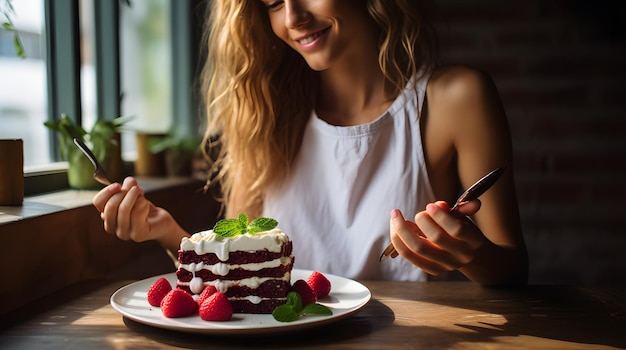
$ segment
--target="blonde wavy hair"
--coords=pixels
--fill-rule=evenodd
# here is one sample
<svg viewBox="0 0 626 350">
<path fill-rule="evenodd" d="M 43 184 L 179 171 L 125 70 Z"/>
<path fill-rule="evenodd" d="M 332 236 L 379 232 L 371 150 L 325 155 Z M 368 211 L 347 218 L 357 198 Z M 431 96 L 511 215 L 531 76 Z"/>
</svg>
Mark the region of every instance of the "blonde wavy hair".
<svg viewBox="0 0 626 350">
<path fill-rule="evenodd" d="M 259 0 L 211 0 L 209 8 L 208 20 L 205 24 L 203 40 L 207 55 L 201 78 L 201 87 L 207 115 L 207 127 L 204 140 L 207 146 L 205 153 L 211 165 L 208 186 L 217 184 L 222 194 L 220 199 L 227 208 L 233 207 L 238 212 L 247 212 L 252 218 L 261 214 L 265 189 L 288 176 L 291 164 L 299 149 L 304 130 L 314 105 L 318 75 L 306 63 L 302 57 L 273 34 L 266 6 Z M 399 94 L 412 77 L 426 71 L 435 64 L 436 42 L 433 29 L 429 22 L 423 0 L 367 0 L 363 1 L 379 31 L 379 64 L 389 83 Z"/>
</svg>

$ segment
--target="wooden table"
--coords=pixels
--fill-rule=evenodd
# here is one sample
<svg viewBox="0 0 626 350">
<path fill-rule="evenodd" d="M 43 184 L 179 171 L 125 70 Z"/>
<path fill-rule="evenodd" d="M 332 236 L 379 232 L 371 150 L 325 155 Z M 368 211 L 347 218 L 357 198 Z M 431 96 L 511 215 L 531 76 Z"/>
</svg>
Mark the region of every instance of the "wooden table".
<svg viewBox="0 0 626 350">
<path fill-rule="evenodd" d="M 132 281 L 82 283 L 71 291 L 63 291 L 8 317 L 3 317 L 0 333 L 0 349 L 129 349 L 193 348 L 212 349 L 234 348 L 273 349 L 289 349 L 297 347 L 312 349 L 603 349 L 626 348 L 626 288 L 551 286 L 532 286 L 522 290 L 488 289 L 469 282 L 437 282 L 415 283 L 368 281 L 362 282 L 371 290 L 373 297 L 369 304 L 355 315 L 328 324 L 291 334 L 246 337 L 197 335 L 159 329 L 124 318 L 110 306 L 109 299 L 113 292 Z"/>
</svg>

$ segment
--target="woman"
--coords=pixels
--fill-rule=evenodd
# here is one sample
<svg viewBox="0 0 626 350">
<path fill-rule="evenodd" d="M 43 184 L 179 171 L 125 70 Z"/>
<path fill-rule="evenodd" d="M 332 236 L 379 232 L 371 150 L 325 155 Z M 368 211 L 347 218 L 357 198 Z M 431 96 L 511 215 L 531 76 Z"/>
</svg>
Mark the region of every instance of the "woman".
<svg viewBox="0 0 626 350">
<path fill-rule="evenodd" d="M 470 279 L 485 285 L 524 284 L 527 279 L 527 255 L 520 227 L 511 163 L 511 144 L 506 117 L 494 85 L 484 73 L 465 67 L 444 67 L 435 65 L 434 38 L 423 3 L 415 0 L 215 0 L 212 5 L 207 28 L 208 60 L 203 76 L 209 114 L 206 140 L 216 140 L 212 179 L 221 185 L 227 218 L 245 211 L 250 217 L 269 216 L 277 219 L 293 240 L 297 266 L 355 278 L 371 279 L 426 280 L 427 274 L 438 275 L 457 269 Z M 144 240 L 155 239 L 174 252 L 185 233 L 168 213 L 146 201 L 135 180 L 129 177 L 123 184 L 106 187 L 94 199 L 94 205 L 101 211 L 106 231 L 124 239 Z M 448 203 L 488 171 L 499 166 L 508 166 L 502 178 L 479 200 L 463 203 L 456 214 L 448 214 Z M 377 258 L 390 240 L 402 258 L 380 263 Z M 415 216 L 415 222 L 404 219 L 402 212 Z"/>
</svg>

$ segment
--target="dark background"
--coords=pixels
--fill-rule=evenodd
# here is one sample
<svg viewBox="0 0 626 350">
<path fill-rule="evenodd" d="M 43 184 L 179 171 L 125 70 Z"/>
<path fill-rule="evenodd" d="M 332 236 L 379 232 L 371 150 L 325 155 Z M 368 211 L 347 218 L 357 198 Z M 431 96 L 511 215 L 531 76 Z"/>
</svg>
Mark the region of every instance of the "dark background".
<svg viewBox="0 0 626 350">
<path fill-rule="evenodd" d="M 490 73 L 498 88 L 510 122 L 514 151 L 514 167 L 524 234 L 529 250 L 531 283 L 596 284 L 600 283 L 623 284 L 626 276 L 626 233 L 624 228 L 626 161 L 626 67 L 625 2 L 599 1 L 556 1 L 438 0 L 436 4 L 442 58 L 448 62 L 469 64 Z"/>
</svg>

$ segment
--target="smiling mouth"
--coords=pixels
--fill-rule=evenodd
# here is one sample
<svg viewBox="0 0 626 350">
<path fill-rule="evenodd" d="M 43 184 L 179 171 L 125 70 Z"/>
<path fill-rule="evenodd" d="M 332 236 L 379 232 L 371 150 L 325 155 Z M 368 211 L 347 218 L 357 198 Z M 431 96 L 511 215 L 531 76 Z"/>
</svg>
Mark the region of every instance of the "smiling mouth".
<svg viewBox="0 0 626 350">
<path fill-rule="evenodd" d="M 302 39 L 296 40 L 299 44 L 304 45 L 308 44 L 312 42 L 327 32 L 330 28 L 327 28 L 312 34 L 309 36 Z"/>
</svg>

